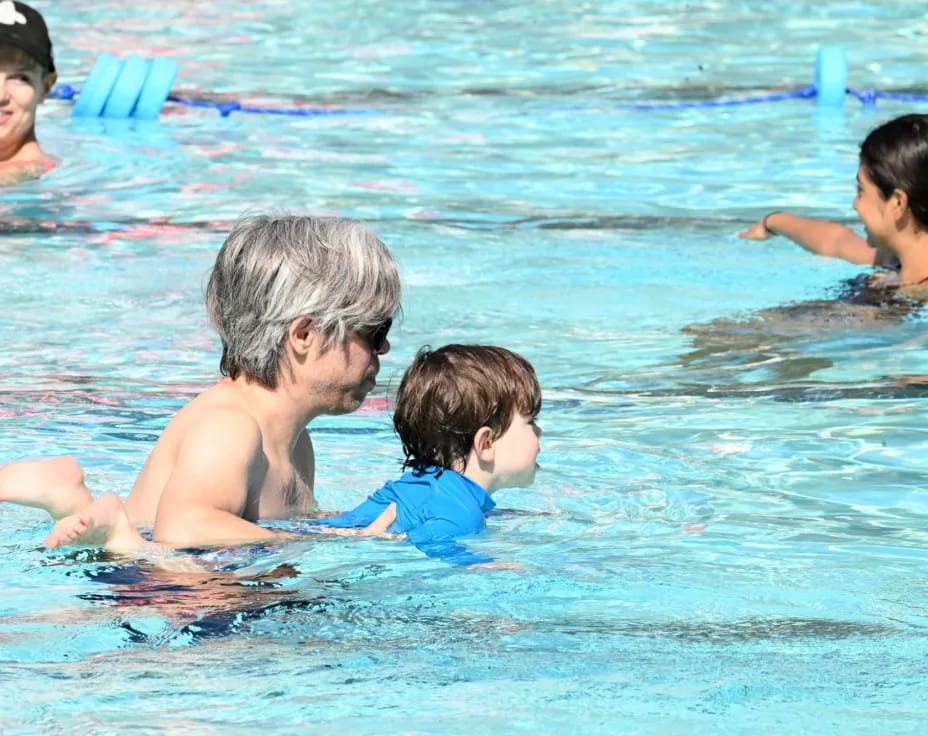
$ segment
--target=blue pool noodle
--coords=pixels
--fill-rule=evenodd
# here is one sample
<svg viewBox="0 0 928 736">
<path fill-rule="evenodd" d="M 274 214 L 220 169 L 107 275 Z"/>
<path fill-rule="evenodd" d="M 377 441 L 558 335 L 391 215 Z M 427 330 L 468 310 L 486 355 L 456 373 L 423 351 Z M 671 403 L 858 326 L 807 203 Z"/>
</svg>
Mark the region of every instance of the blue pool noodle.
<svg viewBox="0 0 928 736">
<path fill-rule="evenodd" d="M 99 117 L 109 96 L 111 90 L 122 68 L 122 62 L 111 54 L 104 53 L 99 56 L 84 85 L 72 110 L 72 117 Z"/>
<path fill-rule="evenodd" d="M 126 119 L 153 120 L 157 118 L 169 94 L 178 70 L 177 63 L 165 58 L 146 59 L 134 53 L 123 60 L 104 52 L 98 58 L 86 82 L 77 97 L 71 116 L 79 118 L 103 117 L 109 119 Z"/>
<path fill-rule="evenodd" d="M 816 91 L 817 102 L 820 106 L 835 107 L 843 106 L 847 88 L 847 67 L 845 54 L 843 48 L 839 46 L 821 46 L 817 53 L 814 84 Z"/>
<path fill-rule="evenodd" d="M 102 111 L 102 116 L 106 118 L 124 119 L 130 116 L 135 106 L 147 77 L 150 62 L 140 56 L 132 54 L 124 60 L 121 71 L 112 88 Z"/>
<path fill-rule="evenodd" d="M 155 57 L 149 66 L 148 73 L 132 114 L 133 118 L 144 120 L 153 120 L 158 117 L 171 89 L 178 71 L 178 63 L 163 57 Z"/>
</svg>

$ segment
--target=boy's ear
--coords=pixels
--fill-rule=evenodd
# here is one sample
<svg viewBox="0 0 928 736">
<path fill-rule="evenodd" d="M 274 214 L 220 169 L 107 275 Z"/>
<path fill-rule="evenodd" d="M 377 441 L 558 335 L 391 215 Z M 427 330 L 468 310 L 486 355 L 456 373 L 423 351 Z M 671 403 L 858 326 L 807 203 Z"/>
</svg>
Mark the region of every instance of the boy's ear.
<svg viewBox="0 0 928 736">
<path fill-rule="evenodd" d="M 293 320 L 289 325 L 287 335 L 288 341 L 298 355 L 305 355 L 317 337 L 317 334 L 312 326 L 312 322 L 308 317 L 302 316 Z"/>
<path fill-rule="evenodd" d="M 493 444 L 493 432 L 491 428 L 487 426 L 482 426 L 475 434 L 473 442 L 473 449 L 476 455 L 477 459 L 483 462 L 490 462 L 494 459 L 495 451 L 495 447 Z"/>
</svg>

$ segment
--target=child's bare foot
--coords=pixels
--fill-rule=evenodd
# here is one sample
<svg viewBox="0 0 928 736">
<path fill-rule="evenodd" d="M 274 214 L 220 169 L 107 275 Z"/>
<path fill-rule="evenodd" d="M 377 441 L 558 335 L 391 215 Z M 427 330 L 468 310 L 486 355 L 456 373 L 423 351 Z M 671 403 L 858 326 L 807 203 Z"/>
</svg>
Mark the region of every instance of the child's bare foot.
<svg viewBox="0 0 928 736">
<path fill-rule="evenodd" d="M 66 545 L 85 546 L 101 546 L 110 551 L 122 554 L 135 554 L 152 546 L 137 531 L 128 518 L 122 501 L 116 494 L 105 494 L 97 499 L 81 512 L 61 519 L 57 522 L 45 541 L 45 548 L 53 548 Z"/>
<path fill-rule="evenodd" d="M 61 457 L 44 460 L 33 460 L 8 463 L 0 467 L 0 500 L 43 509 L 56 519 L 75 513 L 92 504 L 93 498 L 85 485 L 81 468 L 73 458 Z"/>
</svg>

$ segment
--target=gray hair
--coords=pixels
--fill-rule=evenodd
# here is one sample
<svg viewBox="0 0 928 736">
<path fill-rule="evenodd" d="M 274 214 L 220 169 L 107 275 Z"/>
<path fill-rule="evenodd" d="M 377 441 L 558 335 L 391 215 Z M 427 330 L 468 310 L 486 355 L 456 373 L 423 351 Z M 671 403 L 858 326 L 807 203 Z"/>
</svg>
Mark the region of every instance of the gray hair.
<svg viewBox="0 0 928 736">
<path fill-rule="evenodd" d="M 206 304 L 209 317 L 221 337 L 223 348 L 220 371 L 234 378 L 241 374 L 269 388 L 276 388 L 289 324 L 303 315 L 312 321 L 313 329 L 324 336 L 323 350 L 345 339 L 348 332 L 370 329 L 392 317 L 400 305 L 400 285 L 396 264 L 389 250 L 374 234 L 355 221 L 291 215 L 275 216 L 263 215 L 244 217 L 237 222 L 218 253 L 206 290 Z"/>
</svg>

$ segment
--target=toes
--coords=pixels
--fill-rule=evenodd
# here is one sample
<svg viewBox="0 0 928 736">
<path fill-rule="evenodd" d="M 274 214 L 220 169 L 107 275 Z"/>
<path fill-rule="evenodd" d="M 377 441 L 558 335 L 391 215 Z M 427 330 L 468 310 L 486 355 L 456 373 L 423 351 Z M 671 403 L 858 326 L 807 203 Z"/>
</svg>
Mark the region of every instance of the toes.
<svg viewBox="0 0 928 736">
<path fill-rule="evenodd" d="M 57 547 L 70 543 L 86 532 L 88 528 L 87 524 L 83 519 L 79 519 L 70 524 L 62 524 L 60 521 L 46 538 L 44 545 L 48 550 Z"/>
</svg>

